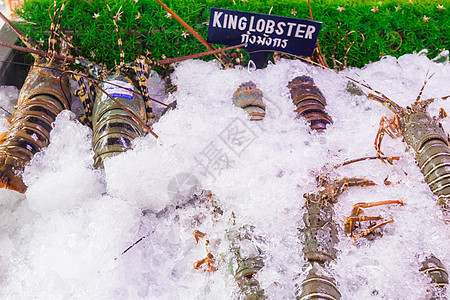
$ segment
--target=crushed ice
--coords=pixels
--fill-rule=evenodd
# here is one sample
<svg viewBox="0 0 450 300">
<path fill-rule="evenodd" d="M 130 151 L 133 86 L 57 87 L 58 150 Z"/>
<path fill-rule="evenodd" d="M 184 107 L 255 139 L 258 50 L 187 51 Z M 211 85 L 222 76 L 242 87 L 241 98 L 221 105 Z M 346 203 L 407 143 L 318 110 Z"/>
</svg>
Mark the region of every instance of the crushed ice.
<svg viewBox="0 0 450 300">
<path fill-rule="evenodd" d="M 24 196 L 0 189 L 0 294 L 2 299 L 212 299 L 235 299 L 236 284 L 228 271 L 229 245 L 225 231 L 230 228 L 233 211 L 236 224 L 253 226 L 256 246 L 263 251 L 265 267 L 256 276 L 269 299 L 294 299 L 295 287 L 306 275 L 298 230 L 302 225 L 303 194 L 316 191 L 315 176 L 349 159 L 375 155 L 373 145 L 381 116 L 393 117 L 392 113 L 378 103 L 346 91 L 348 80 L 331 72 L 297 61 L 283 60 L 262 70 L 250 71 L 244 68 L 221 71 L 217 63 L 192 60 L 178 64 L 172 77 L 179 90 L 168 97 L 165 102 L 178 101 L 178 108 L 165 114 L 153 128 L 160 138 L 156 141 L 151 135 L 134 140 L 134 149 L 105 161 L 105 171 L 94 170 L 92 166 L 92 132 L 78 123 L 71 112 L 60 113 L 55 123 L 49 147 L 37 155 L 23 173 L 29 189 Z M 398 163 L 390 165 L 375 161 L 365 161 L 338 168 L 328 175 L 335 177 L 356 176 L 374 180 L 379 185 L 363 188 L 351 188 L 342 195 L 335 207 L 335 220 L 341 229 L 354 203 L 399 199 L 405 201 L 405 206 L 385 206 L 366 209 L 365 215 L 392 217 L 396 221 L 384 227 L 382 237 L 371 241 L 363 239 L 356 245 L 339 230 L 338 258 L 330 267 L 344 299 L 420 299 L 425 297 L 427 280 L 419 271 L 421 261 L 432 252 L 450 269 L 450 230 L 413 159 L 413 155 L 401 140 L 386 137 L 381 148 L 389 156 L 402 156 Z M 363 81 L 403 106 L 413 103 L 422 87 L 426 74 L 436 73 L 424 88 L 422 98 L 438 98 L 428 109 L 435 116 L 442 106 L 450 113 L 450 103 L 439 98 L 450 94 L 450 65 L 432 62 L 425 56 L 410 54 L 397 59 L 388 56 L 362 69 L 346 70 L 344 74 Z M 335 122 L 322 134 L 311 132 L 303 120 L 297 119 L 287 85 L 295 76 L 307 74 L 312 77 L 327 99 L 327 110 Z M 262 122 L 250 122 L 246 112 L 232 105 L 232 95 L 240 84 L 251 79 L 263 92 L 267 115 Z M 206 256 L 204 241 L 196 242 L 192 233 L 195 228 L 207 234 L 219 270 L 213 274 L 193 269 L 193 263 Z M 203 189 L 212 190 L 224 214 L 212 216 L 211 208 L 191 197 Z M 0 105 L 10 111 L 18 92 L 2 86 Z M 161 96 L 162 84 L 157 77 L 150 80 L 153 94 Z M 0 129 L 7 130 L 6 113 L 0 112 Z M 243 243 L 243 253 L 255 252 L 254 246 Z M 448 117 L 441 122 L 450 133 L 450 122 Z M 383 185 L 385 178 L 393 184 Z"/>
</svg>

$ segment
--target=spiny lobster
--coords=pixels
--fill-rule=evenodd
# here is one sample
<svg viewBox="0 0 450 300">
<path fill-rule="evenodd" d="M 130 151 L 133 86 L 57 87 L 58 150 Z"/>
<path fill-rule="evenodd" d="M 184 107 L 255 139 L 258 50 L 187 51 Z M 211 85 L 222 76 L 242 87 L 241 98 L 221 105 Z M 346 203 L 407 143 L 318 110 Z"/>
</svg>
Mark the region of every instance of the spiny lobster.
<svg viewBox="0 0 450 300">
<path fill-rule="evenodd" d="M 104 1 L 109 11 L 116 30 L 120 52 L 120 63 L 115 68 L 113 72 L 107 71 L 105 67 L 93 64 L 90 73 L 99 83 L 97 87 L 96 96 L 89 92 L 83 79 L 87 78 L 78 73 L 74 75 L 78 82 L 80 87 L 75 93 L 80 99 L 84 107 L 85 115 L 81 120 L 88 125 L 92 125 L 93 130 L 94 168 L 104 168 L 103 162 L 105 158 L 117 155 L 128 150 L 131 146 L 132 140 L 149 132 L 157 139 L 157 135 L 147 126 L 153 121 L 152 105 L 148 92 L 147 82 L 151 68 L 158 66 L 163 66 L 159 62 L 140 55 L 134 62 L 125 64 L 122 43 L 116 21 L 108 4 Z M 182 58 L 185 59 L 219 53 L 226 49 L 214 50 Z M 121 6 L 116 16 L 120 14 Z"/>
<path fill-rule="evenodd" d="M 324 188 L 316 193 L 304 194 L 305 201 L 305 213 L 303 217 L 305 227 L 301 231 L 304 241 L 303 252 L 310 266 L 310 270 L 306 278 L 297 292 L 297 299 L 340 299 L 341 295 L 331 276 L 327 276 L 327 269 L 326 264 L 337 258 L 337 254 L 334 246 L 338 243 L 337 230 L 336 225 L 333 220 L 333 206 L 337 201 L 340 195 L 350 187 L 358 186 L 363 187 L 372 186 L 376 184 L 372 181 L 360 178 L 344 178 L 340 180 L 335 179 L 332 183 L 326 178 L 318 177 L 318 186 Z"/>
<path fill-rule="evenodd" d="M 143 56 L 138 57 L 135 62 L 125 65 L 121 38 L 120 38 L 117 24 L 113 16 L 109 4 L 105 3 L 110 12 L 118 37 L 118 43 L 120 51 L 120 62 L 113 72 L 108 72 L 105 67 L 93 64 L 90 73 L 98 81 L 97 90 L 91 88 L 89 93 L 83 78 L 80 74 L 74 74 L 80 88 L 74 94 L 80 98 L 86 114 L 80 120 L 87 125 L 92 126 L 93 130 L 94 168 L 103 168 L 103 162 L 105 158 L 117 155 L 131 147 L 131 141 L 139 136 L 143 136 L 145 132 L 150 132 L 157 137 L 146 125 L 153 118 L 152 107 L 148 93 L 147 81 L 151 67 L 159 65 L 158 63 Z"/>
<path fill-rule="evenodd" d="M 232 213 L 232 224 L 226 233 L 226 237 L 230 244 L 229 250 L 231 254 L 229 257 L 228 269 L 231 274 L 236 280 L 239 290 L 237 295 L 239 299 L 253 300 L 266 299 L 264 292 L 255 276 L 264 266 L 263 255 L 262 250 L 252 242 L 255 237 L 254 230 L 254 226 L 248 225 L 240 226 L 236 226 L 235 221 L 234 213 Z M 194 268 L 199 269 L 202 265 L 206 263 L 209 272 L 213 272 L 217 269 L 212 265 L 214 262 L 214 256 L 208 251 L 207 257 L 200 260 L 194 263 Z M 223 214 L 222 210 L 212 196 L 212 192 L 202 192 L 201 198 L 207 195 L 206 202 L 212 204 L 212 215 Z M 195 229 L 194 236 L 197 242 L 201 238 L 205 238 L 206 234 Z M 206 240 L 206 246 L 209 246 L 209 240 Z M 243 253 L 242 247 L 245 247 L 245 256 Z"/>
<path fill-rule="evenodd" d="M 397 136 L 403 136 L 404 140 L 416 153 L 416 160 L 419 167 L 424 176 L 427 183 L 434 194 L 438 196 L 438 203 L 443 210 L 446 217 L 450 216 L 450 152 L 448 136 L 437 119 L 431 117 L 427 111 L 428 105 L 433 102 L 435 98 L 424 100 L 420 100 L 424 87 L 434 74 L 426 78 L 417 98 L 413 104 L 405 108 L 399 105 L 380 92 L 372 90 L 382 96 L 378 96 L 371 93 L 367 94 L 369 98 L 378 101 L 384 106 L 390 109 L 395 114 L 392 120 L 388 120 L 385 116 L 381 119 L 379 128 L 374 145 L 378 155 L 382 155 L 381 146 L 382 139 L 385 133 L 393 138 Z M 446 117 L 445 111 L 441 110 L 440 117 Z"/>
<path fill-rule="evenodd" d="M 28 189 L 21 177 L 21 173 L 34 155 L 49 144 L 50 132 L 57 115 L 63 110 L 71 108 L 71 100 L 65 97 L 69 92 L 69 81 L 66 77 L 60 83 L 59 78 L 65 67 L 65 62 L 56 58 L 41 56 L 34 54 L 35 63 L 31 68 L 19 95 L 17 106 L 10 124 L 9 131 L 0 136 L 0 188 L 8 188 L 23 193 Z M 59 10 L 58 21 L 55 25 L 55 20 L 58 9 L 55 8 L 49 41 L 49 50 L 52 56 L 56 56 L 56 33 L 59 29 L 61 17 L 65 4 Z M 30 49 L 39 50 L 38 46 L 11 23 L 4 15 L 0 13 L 1 18 L 13 29 L 25 45 Z M 63 43 L 60 51 L 67 52 L 67 46 Z"/>
</svg>

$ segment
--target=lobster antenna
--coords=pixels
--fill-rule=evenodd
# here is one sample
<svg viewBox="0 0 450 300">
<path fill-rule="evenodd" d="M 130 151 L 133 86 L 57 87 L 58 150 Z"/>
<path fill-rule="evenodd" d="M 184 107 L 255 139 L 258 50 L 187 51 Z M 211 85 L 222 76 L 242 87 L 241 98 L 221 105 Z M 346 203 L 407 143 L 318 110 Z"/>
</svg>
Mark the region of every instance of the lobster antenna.
<svg viewBox="0 0 450 300">
<path fill-rule="evenodd" d="M 123 255 L 136 245 L 149 236 L 151 234 L 146 234 L 148 235 L 143 236 L 136 241 L 121 253 L 120 255 Z M 113 260 L 117 260 L 119 258 L 117 257 Z"/>
<path fill-rule="evenodd" d="M 56 45 L 57 41 L 56 40 L 56 35 L 55 33 L 59 30 L 61 22 L 62 17 L 62 13 L 65 7 L 66 2 L 64 1 L 60 9 L 59 10 L 59 14 L 57 22 L 55 23 L 56 15 L 58 10 L 56 7 L 56 0 L 54 0 L 55 11 L 53 16 L 50 29 L 49 46 L 48 52 L 51 53 L 52 56 L 56 54 Z"/>
<path fill-rule="evenodd" d="M 0 18 L 16 33 L 21 40 L 28 48 L 35 49 L 39 49 L 39 48 L 35 42 L 34 42 L 26 35 L 15 26 L 4 14 L 0 12 Z"/>
<path fill-rule="evenodd" d="M 349 160 L 345 161 L 344 162 L 333 167 L 334 168 L 336 169 L 342 166 L 345 166 L 354 163 L 367 160 L 372 160 L 379 159 L 383 161 L 386 160 L 388 163 L 393 164 L 393 161 L 398 160 L 401 158 L 398 156 L 371 156 L 369 157 L 363 157 Z"/>
<path fill-rule="evenodd" d="M 78 55 L 79 51 L 78 52 L 78 47 L 74 46 L 68 36 L 66 35 L 62 32 L 58 33 L 59 32 L 54 32 L 56 36 L 57 36 L 62 39 L 62 41 L 66 42 L 69 46 L 75 50 L 77 55 Z M 25 20 L 23 20 L 23 23 L 29 24 L 34 26 L 38 26 L 42 28 L 47 30 L 49 33 L 51 29 L 48 27 L 44 25 L 29 21 Z M 49 12 L 50 20 L 51 18 L 50 14 Z M 44 33 L 46 33 L 45 31 Z"/>
<path fill-rule="evenodd" d="M 434 73 L 433 73 L 428 77 L 429 70 L 428 68 L 426 75 L 425 74 L 425 79 L 421 89 L 419 93 L 418 97 L 417 97 L 415 102 L 419 102 L 424 89 L 429 80 L 436 74 Z"/>
<path fill-rule="evenodd" d="M 313 61 L 309 61 L 304 58 L 300 56 L 295 57 L 306 62 L 330 71 L 349 80 L 358 84 L 373 91 L 374 92 L 380 95 L 382 99 L 387 100 L 389 100 L 389 98 L 381 92 L 373 88 L 361 78 L 362 82 L 350 77 L 346 75 L 341 74 L 328 67 L 326 67 L 320 64 Z M 355 71 L 354 73 L 359 77 L 359 76 Z"/>
<path fill-rule="evenodd" d="M 317 42 L 318 58 L 323 66 L 326 67 L 327 67 L 327 63 L 325 59 L 323 59 L 323 55 L 320 46 L 318 39 Z M 310 19 L 313 20 L 314 20 L 313 17 L 311 6 L 310 0 L 307 0 L 309 9 Z"/>
<path fill-rule="evenodd" d="M 118 42 L 120 53 L 120 59 L 119 68 L 123 67 L 123 66 L 125 63 L 125 53 L 124 55 L 122 40 L 121 40 L 117 24 L 114 16 L 113 15 L 110 7 L 106 1 L 107 0 L 103 0 L 107 7 L 109 11 L 115 27 L 118 40 Z M 123 6 L 126 2 L 128 0 L 125 0 L 122 4 L 117 12 L 116 16 L 118 16 Z"/>
<path fill-rule="evenodd" d="M 0 46 L 10 48 L 19 51 L 37 55 L 40 56 L 54 57 L 56 59 L 78 64 L 84 66 L 94 65 L 97 69 L 101 69 L 100 65 L 93 64 L 92 62 L 80 57 L 76 59 L 72 57 L 58 54 L 53 55 L 53 56 L 49 53 L 45 51 L 37 49 L 29 48 L 24 47 L 2 42 L 0 40 Z M 168 64 L 179 61 L 195 58 L 234 49 L 240 47 L 244 46 L 245 44 L 224 48 L 214 50 L 181 57 L 162 60 L 157 61 L 157 63 L 164 64 Z M 11 62 L 9 63 L 22 64 L 17 62 Z"/>
<path fill-rule="evenodd" d="M 12 116 L 13 114 L 1 106 L 0 105 L 0 109 L 7 113 L 8 114 Z"/>
</svg>

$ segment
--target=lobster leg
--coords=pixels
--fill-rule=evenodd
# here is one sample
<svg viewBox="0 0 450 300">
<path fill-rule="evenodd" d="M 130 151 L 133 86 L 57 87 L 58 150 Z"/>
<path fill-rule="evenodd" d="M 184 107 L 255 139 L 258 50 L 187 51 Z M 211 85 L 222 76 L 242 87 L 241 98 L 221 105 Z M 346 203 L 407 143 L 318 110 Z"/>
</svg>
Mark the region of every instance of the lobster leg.
<svg viewBox="0 0 450 300">
<path fill-rule="evenodd" d="M 357 222 L 366 221 L 373 221 L 382 220 L 383 218 L 379 216 L 360 216 L 363 212 L 362 208 L 368 208 L 382 205 L 395 204 L 403 205 L 403 200 L 389 200 L 385 201 L 381 201 L 369 203 L 358 203 L 354 205 L 350 216 L 344 219 L 344 230 L 346 234 L 353 236 L 353 231 L 355 228 Z M 376 229 L 389 223 L 393 222 L 393 219 L 390 219 L 374 226 L 372 226 L 368 229 L 354 236 L 354 240 L 357 240 L 360 236 L 365 236 L 376 230 Z"/>
<path fill-rule="evenodd" d="M 206 235 L 206 233 L 204 233 L 198 230 L 194 230 L 193 234 L 195 238 L 197 243 L 198 243 L 199 239 L 200 238 L 204 238 Z"/>
<path fill-rule="evenodd" d="M 443 119 L 447 117 L 447 114 L 444 108 L 441 107 L 439 111 L 439 119 Z"/>
<path fill-rule="evenodd" d="M 380 126 L 375 139 L 374 145 L 378 156 L 384 155 L 384 154 L 381 150 L 381 143 L 385 133 L 389 135 L 392 139 L 393 138 L 400 136 L 400 122 L 398 114 L 394 115 L 394 116 L 392 120 L 388 120 L 386 117 L 382 117 L 380 121 Z"/>
<path fill-rule="evenodd" d="M 79 98 L 83 106 L 85 113 L 85 114 L 79 117 L 81 123 L 92 128 L 92 121 L 93 105 L 93 101 L 87 87 L 84 79 L 81 75 L 73 74 L 74 79 L 77 81 L 79 87 L 76 91 L 75 89 L 74 95 Z"/>
<path fill-rule="evenodd" d="M 147 80 L 148 80 L 150 68 L 159 65 L 156 61 L 148 59 L 144 56 L 140 56 L 136 59 L 135 63 L 131 64 L 132 69 L 134 70 L 136 75 L 136 79 L 138 83 L 139 90 L 140 90 L 143 96 L 145 104 L 147 119 L 149 123 L 153 118 L 152 104 L 149 98 L 148 87 Z"/>
<path fill-rule="evenodd" d="M 332 184 L 327 186 L 325 186 L 326 190 L 326 195 L 330 196 L 333 203 L 335 203 L 340 195 L 350 187 L 366 187 L 376 185 L 375 182 L 361 178 L 348 178 L 346 177 L 340 180 L 334 180 Z"/>
<path fill-rule="evenodd" d="M 214 261 L 214 256 L 210 253 L 208 253 L 206 258 L 204 258 L 194 263 L 194 269 L 198 270 L 204 263 L 206 263 L 208 272 L 211 273 L 217 271 L 217 267 L 216 269 L 213 265 Z"/>
<path fill-rule="evenodd" d="M 354 236 L 353 235 L 353 240 L 355 241 L 361 237 L 364 236 L 366 236 L 373 232 L 377 229 L 389 223 L 391 223 L 395 221 L 392 219 L 388 219 L 374 226 L 372 226 L 369 228 L 359 233 Z"/>
<path fill-rule="evenodd" d="M 344 231 L 345 233 L 351 235 L 349 236 L 353 236 L 353 231 L 356 226 L 357 221 L 358 222 L 367 221 L 377 221 L 382 219 L 382 217 L 380 216 L 363 216 L 353 215 L 353 213 L 352 212 L 352 216 L 348 217 L 345 218 L 344 223 Z M 362 209 L 361 212 L 362 214 Z"/>
</svg>

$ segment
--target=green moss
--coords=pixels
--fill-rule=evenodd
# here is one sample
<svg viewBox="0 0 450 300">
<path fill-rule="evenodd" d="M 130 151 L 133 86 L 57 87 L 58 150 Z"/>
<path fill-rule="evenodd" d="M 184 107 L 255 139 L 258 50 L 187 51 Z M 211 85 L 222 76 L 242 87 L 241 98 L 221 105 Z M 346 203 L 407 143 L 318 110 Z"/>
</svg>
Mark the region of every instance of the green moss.
<svg viewBox="0 0 450 300">
<path fill-rule="evenodd" d="M 449 49 L 450 23 L 450 0 L 413 0 L 412 4 L 406 0 L 362 1 L 352 0 L 311 0 L 311 4 L 314 20 L 324 22 L 318 41 L 329 64 L 333 66 L 331 58 L 334 52 L 336 60 L 343 62 L 347 45 L 354 43 L 347 56 L 347 65 L 361 67 L 369 62 L 378 60 L 381 55 L 399 56 L 428 48 L 430 57 L 434 57 L 443 49 Z M 123 41 L 126 62 L 132 61 L 139 55 L 151 52 L 149 58 L 175 57 L 205 51 L 204 47 L 190 34 L 186 37 L 181 36 L 185 29 L 173 18 L 168 18 L 165 10 L 154 0 L 125 1 L 120 0 L 106 0 L 115 14 L 123 3 L 121 19 L 117 21 L 120 36 Z M 67 0 L 61 23 L 62 28 L 72 34 L 73 42 L 79 49 L 79 54 L 73 53 L 106 64 L 111 68 L 119 58 L 119 49 L 117 45 L 117 38 L 111 16 L 104 2 L 99 0 Z M 215 7 L 254 12 L 293 17 L 310 19 L 307 0 L 291 0 L 204 0 L 166 0 L 163 2 L 205 38 L 207 34 L 210 7 Z M 25 20 L 39 25 L 24 24 L 20 26 L 34 41 L 47 40 L 51 22 L 48 9 L 53 4 L 53 0 L 26 0 L 18 14 Z M 445 9 L 439 10 L 437 5 L 443 5 Z M 63 1 L 57 0 L 57 6 L 61 5 Z M 427 22 L 423 21 L 425 15 L 429 18 Z M 343 6 L 344 10 L 339 12 L 338 8 Z M 94 14 L 99 14 L 99 18 L 93 18 Z M 41 48 L 46 49 L 46 41 Z M 90 54 L 95 52 L 95 59 Z M 138 12 L 141 18 L 137 19 Z"/>
</svg>

